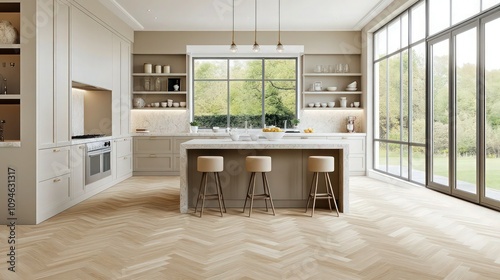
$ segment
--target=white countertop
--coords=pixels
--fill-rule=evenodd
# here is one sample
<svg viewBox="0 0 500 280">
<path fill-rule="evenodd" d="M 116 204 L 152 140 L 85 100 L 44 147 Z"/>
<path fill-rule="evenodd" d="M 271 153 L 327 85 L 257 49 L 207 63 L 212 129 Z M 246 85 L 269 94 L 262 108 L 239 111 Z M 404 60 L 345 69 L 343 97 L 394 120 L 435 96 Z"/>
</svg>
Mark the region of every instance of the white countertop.
<svg viewBox="0 0 500 280">
<path fill-rule="evenodd" d="M 324 139 L 283 139 L 272 141 L 261 139 L 257 141 L 234 141 L 230 139 L 194 139 L 189 141 L 188 141 L 181 144 L 181 150 L 184 149 L 345 149 L 347 154 L 349 144 L 340 144 Z"/>
<path fill-rule="evenodd" d="M 16 148 L 21 147 L 21 141 L 19 140 L 7 140 L 3 142 L 0 142 L 0 148 L 7 147 L 11 148 L 14 147 Z"/>
<path fill-rule="evenodd" d="M 229 137 L 229 133 L 224 132 L 220 132 L 202 131 L 204 132 L 192 133 L 189 132 L 179 133 L 151 132 L 145 133 L 133 133 L 132 136 L 148 136 L 185 137 Z M 366 136 L 366 133 L 286 133 L 284 137 L 343 137 L 361 136 L 360 137 Z M 248 134 L 260 133 L 260 129 L 259 131 L 250 131 Z"/>
</svg>

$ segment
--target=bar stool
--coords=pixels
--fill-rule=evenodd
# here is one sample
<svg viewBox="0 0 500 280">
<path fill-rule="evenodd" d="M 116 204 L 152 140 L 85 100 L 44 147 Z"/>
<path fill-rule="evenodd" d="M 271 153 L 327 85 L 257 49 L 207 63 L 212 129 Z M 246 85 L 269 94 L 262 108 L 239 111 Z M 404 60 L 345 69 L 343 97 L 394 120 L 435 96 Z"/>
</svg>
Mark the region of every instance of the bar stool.
<svg viewBox="0 0 500 280">
<path fill-rule="evenodd" d="M 310 199 L 313 199 L 312 211 L 311 216 L 312 217 L 314 213 L 316 201 L 318 199 L 328 199 L 329 209 L 333 212 L 330 200 L 334 202 L 335 207 L 337 214 L 337 218 L 339 215 L 339 213 L 332 186 L 328 172 L 334 172 L 334 157 L 330 156 L 309 156 L 308 161 L 308 167 L 309 171 L 314 172 L 309 194 L 306 206 L 306 212 L 307 212 Z M 326 193 L 317 193 L 318 185 L 319 173 L 324 173 Z M 313 184 L 314 186 L 314 193 L 313 190 Z"/>
<path fill-rule="evenodd" d="M 222 207 L 224 208 L 224 212 L 226 212 L 226 208 L 222 191 L 219 174 L 217 173 L 223 171 L 224 162 L 222 156 L 199 156 L 197 159 L 197 171 L 202 172 L 202 176 L 197 200 L 195 210 L 196 214 L 198 204 L 201 198 L 202 202 L 200 213 L 200 217 L 202 217 L 204 207 L 205 199 L 216 199 L 218 200 L 221 216 L 223 216 L 223 211 Z M 205 193 L 207 192 L 208 173 L 213 173 L 215 183 L 216 193 L 210 194 Z"/>
<path fill-rule="evenodd" d="M 244 204 L 243 213 L 245 212 L 246 204 L 248 199 L 250 198 L 250 207 L 249 216 L 250 218 L 253 208 L 253 202 L 254 198 L 259 199 L 264 199 L 266 207 L 266 212 L 268 212 L 268 208 L 267 201 L 269 200 L 274 216 L 275 212 L 274 206 L 271 195 L 267 178 L 266 173 L 271 171 L 272 164 L 271 157 L 267 156 L 246 156 L 246 170 L 251 173 L 251 175 Z M 260 194 L 255 194 L 255 178 L 257 172 L 261 172 L 263 185 L 264 193 Z"/>
</svg>

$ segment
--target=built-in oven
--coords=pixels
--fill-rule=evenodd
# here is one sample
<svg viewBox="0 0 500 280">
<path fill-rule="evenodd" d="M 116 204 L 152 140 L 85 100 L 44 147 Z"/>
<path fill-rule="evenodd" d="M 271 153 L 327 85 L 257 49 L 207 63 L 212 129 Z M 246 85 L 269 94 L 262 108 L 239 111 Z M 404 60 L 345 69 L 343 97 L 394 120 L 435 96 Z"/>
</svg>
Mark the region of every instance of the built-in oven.
<svg viewBox="0 0 500 280">
<path fill-rule="evenodd" d="M 85 184 L 87 185 L 102 179 L 111 175 L 111 141 L 97 141 L 97 142 L 86 143 L 87 153 L 86 152 Z"/>
</svg>

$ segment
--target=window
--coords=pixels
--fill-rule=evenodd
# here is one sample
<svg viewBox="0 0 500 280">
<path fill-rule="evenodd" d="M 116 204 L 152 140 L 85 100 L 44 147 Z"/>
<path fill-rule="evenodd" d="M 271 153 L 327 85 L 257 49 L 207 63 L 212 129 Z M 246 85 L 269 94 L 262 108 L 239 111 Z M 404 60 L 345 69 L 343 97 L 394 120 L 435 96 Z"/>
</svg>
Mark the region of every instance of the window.
<svg viewBox="0 0 500 280">
<path fill-rule="evenodd" d="M 284 121 L 296 118 L 297 98 L 297 58 L 193 58 L 193 98 L 194 102 L 193 119 L 199 123 L 201 127 L 244 127 L 246 123 L 248 127 L 259 128 L 265 125 L 272 125 L 283 126 Z"/>
<path fill-rule="evenodd" d="M 425 184 L 425 123 L 426 119 L 425 70 L 425 1 L 420 1 L 374 34 L 375 47 L 374 52 L 374 82 L 375 102 L 374 109 L 375 113 L 374 160 L 373 164 L 375 169 L 385 173 L 421 184 Z"/>
</svg>

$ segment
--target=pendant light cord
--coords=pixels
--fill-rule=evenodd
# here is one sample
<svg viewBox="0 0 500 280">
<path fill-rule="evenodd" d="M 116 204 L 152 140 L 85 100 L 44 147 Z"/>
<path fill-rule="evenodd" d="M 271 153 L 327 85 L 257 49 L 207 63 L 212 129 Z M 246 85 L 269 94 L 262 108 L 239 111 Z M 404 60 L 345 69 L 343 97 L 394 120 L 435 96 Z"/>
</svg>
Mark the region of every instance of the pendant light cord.
<svg viewBox="0 0 500 280">
<path fill-rule="evenodd" d="M 279 32 L 278 43 L 280 43 L 281 27 L 281 6 L 280 8 L 281 4 L 281 0 L 279 0 Z"/>
<path fill-rule="evenodd" d="M 255 26 L 254 39 L 254 43 L 257 44 L 256 38 L 257 26 L 257 0 L 255 0 Z"/>
<path fill-rule="evenodd" d="M 235 15 L 234 11 L 235 9 L 234 4 L 235 0 L 233 0 L 233 8 L 232 6 L 233 10 L 232 17 L 233 17 L 232 28 L 232 42 L 234 45 L 234 25 L 235 19 L 234 21 L 235 16 L 234 13 Z"/>
</svg>

